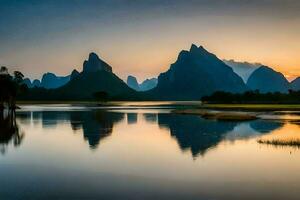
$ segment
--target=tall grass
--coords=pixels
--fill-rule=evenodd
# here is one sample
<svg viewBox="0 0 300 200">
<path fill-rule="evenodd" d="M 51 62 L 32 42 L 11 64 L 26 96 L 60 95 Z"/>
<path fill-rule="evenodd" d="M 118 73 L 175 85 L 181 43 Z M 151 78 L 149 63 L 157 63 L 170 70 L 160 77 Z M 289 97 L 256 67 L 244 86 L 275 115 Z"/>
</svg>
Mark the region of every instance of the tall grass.
<svg viewBox="0 0 300 200">
<path fill-rule="evenodd" d="M 262 139 L 257 140 L 258 143 L 263 144 L 278 146 L 288 146 L 300 148 L 300 139 L 283 140 L 276 139 L 270 140 Z"/>
</svg>

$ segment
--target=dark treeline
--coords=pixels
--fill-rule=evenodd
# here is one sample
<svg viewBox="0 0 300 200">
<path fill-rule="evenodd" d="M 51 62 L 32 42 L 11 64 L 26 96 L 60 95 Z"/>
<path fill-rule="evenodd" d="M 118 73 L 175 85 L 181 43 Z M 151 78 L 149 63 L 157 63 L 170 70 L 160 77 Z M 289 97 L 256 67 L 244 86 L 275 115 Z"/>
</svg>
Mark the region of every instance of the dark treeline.
<svg viewBox="0 0 300 200">
<path fill-rule="evenodd" d="M 261 93 L 257 90 L 253 91 L 248 91 L 244 93 L 235 93 L 237 94 L 226 92 L 218 91 L 209 96 L 204 96 L 201 100 L 206 103 L 225 103 L 232 104 L 236 103 L 238 104 L 249 103 L 253 104 L 257 103 L 278 104 L 299 104 L 300 102 L 300 91 L 295 91 L 291 90 L 290 89 L 288 93 L 281 93 L 277 92 L 271 93 Z"/>
<path fill-rule="evenodd" d="M 5 153 L 5 149 L 1 146 L 7 144 L 12 140 L 14 145 L 18 146 L 21 142 L 23 138 L 23 134 L 19 134 L 19 129 L 16 122 L 16 115 L 15 111 L 17 107 L 16 102 L 18 95 L 21 95 L 27 92 L 28 90 L 27 86 L 23 82 L 23 77 L 24 77 L 22 73 L 18 71 L 13 72 L 13 75 L 9 75 L 7 67 L 2 66 L 0 69 L 0 137 L 1 153 Z"/>
<path fill-rule="evenodd" d="M 118 95 L 113 95 L 108 91 L 98 91 L 86 96 L 86 95 L 75 94 L 71 94 L 66 90 L 62 88 L 54 89 L 49 89 L 34 87 L 35 88 L 30 88 L 26 91 L 28 92 L 21 93 L 17 96 L 17 100 L 22 101 L 77 101 L 99 101 L 103 102 L 108 101 L 133 101 L 148 100 L 151 98 L 141 93 L 143 92 L 126 93 Z"/>
<path fill-rule="evenodd" d="M 23 94 L 27 92 L 28 90 L 27 86 L 23 83 L 23 79 L 24 75 L 20 72 L 18 71 L 14 71 L 13 75 L 8 74 L 8 70 L 6 67 L 2 66 L 0 69 L 0 112 L 2 113 L 5 108 L 9 109 L 10 110 L 14 110 L 16 107 L 16 101 L 18 96 Z"/>
</svg>

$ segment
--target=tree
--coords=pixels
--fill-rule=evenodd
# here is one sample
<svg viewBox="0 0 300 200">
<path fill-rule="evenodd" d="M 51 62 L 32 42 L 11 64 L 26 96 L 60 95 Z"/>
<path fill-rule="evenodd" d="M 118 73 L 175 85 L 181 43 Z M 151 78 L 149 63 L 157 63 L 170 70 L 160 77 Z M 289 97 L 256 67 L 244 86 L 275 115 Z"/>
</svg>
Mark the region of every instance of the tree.
<svg viewBox="0 0 300 200">
<path fill-rule="evenodd" d="M 0 74 L 8 74 L 8 68 L 4 66 L 1 66 L 0 70 Z"/>
<path fill-rule="evenodd" d="M 8 70 L 6 67 L 2 66 L 0 69 L 0 111 L 3 112 L 5 105 L 7 105 L 9 109 L 14 110 L 16 106 L 15 104 L 17 96 L 20 91 L 24 91 L 23 82 L 24 75 L 20 72 L 15 70 L 13 78 L 8 72 Z"/>
<path fill-rule="evenodd" d="M 19 84 L 21 84 L 23 81 L 24 75 L 19 71 L 14 71 L 14 80 Z"/>
</svg>

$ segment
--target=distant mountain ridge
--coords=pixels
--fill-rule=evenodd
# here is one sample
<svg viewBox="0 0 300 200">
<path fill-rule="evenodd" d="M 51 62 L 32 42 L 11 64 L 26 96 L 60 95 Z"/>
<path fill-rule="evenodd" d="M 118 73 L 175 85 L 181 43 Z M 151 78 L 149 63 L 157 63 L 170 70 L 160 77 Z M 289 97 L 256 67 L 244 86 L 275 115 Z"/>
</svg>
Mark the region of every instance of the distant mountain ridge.
<svg viewBox="0 0 300 200">
<path fill-rule="evenodd" d="M 157 82 L 158 82 L 157 78 L 153 78 L 144 80 L 141 84 L 139 84 L 136 78 L 136 77 L 129 75 L 127 78 L 127 85 L 131 88 L 137 91 L 147 91 L 152 89 L 156 87 L 157 86 Z"/>
<path fill-rule="evenodd" d="M 247 90 L 247 88 L 241 77 L 240 77 L 227 65 L 213 54 L 209 52 L 201 46 L 198 47 L 193 44 L 189 51 L 184 50 L 180 52 L 175 63 L 171 64 L 170 69 L 159 75 L 157 87 L 150 91 L 151 94 L 161 99 L 182 100 L 199 100 L 202 96 L 212 94 L 213 92 L 221 90 L 231 92 L 243 92 Z"/>
<path fill-rule="evenodd" d="M 41 87 L 47 89 L 55 89 L 61 87 L 80 74 L 77 70 L 74 69 L 71 73 L 70 75 L 64 76 L 57 76 L 56 74 L 49 72 L 45 73 L 42 77 L 40 82 L 37 78 L 34 82 L 31 82 L 31 80 L 27 78 L 23 82 L 30 88 L 37 87 Z M 96 53 L 92 52 L 91 54 L 90 52 L 88 59 L 83 62 L 83 72 L 95 72 L 99 71 L 104 70 L 108 72 L 112 72 L 112 67 L 107 64 L 107 63 L 100 59 Z"/>
<path fill-rule="evenodd" d="M 127 84 L 116 75 L 112 71 L 112 67 L 105 62 L 100 59 L 95 53 L 90 53 L 88 60 L 85 60 L 83 64 L 82 72 L 78 72 L 77 70 L 73 70 L 71 74 L 68 82 L 62 86 L 58 88 L 48 90 L 36 88 L 33 92 L 32 98 L 39 99 L 64 100 L 88 100 L 94 99 L 94 94 L 98 92 L 106 92 L 110 98 L 117 98 L 119 99 L 124 98 L 128 99 L 135 95 L 135 91 L 127 86 Z"/>
<path fill-rule="evenodd" d="M 94 98 L 94 94 L 98 92 L 103 92 L 107 93 L 110 99 L 119 100 L 199 100 L 204 96 L 210 95 L 217 91 L 221 91 L 235 93 L 241 93 L 250 90 L 258 90 L 263 93 L 272 92 L 288 92 L 289 89 L 300 90 L 300 77 L 289 83 L 287 79 L 280 73 L 266 66 L 262 66 L 255 69 L 248 78 L 246 84 L 238 74 L 234 72 L 233 67 L 227 65 L 215 55 L 209 52 L 201 46 L 198 47 L 193 44 L 188 51 L 183 49 L 179 54 L 177 59 L 166 72 L 161 73 L 158 78 L 148 79 L 139 84 L 134 76 L 128 76 L 127 84 L 113 73 L 112 67 L 107 63 L 98 57 L 96 53 L 90 53 L 87 60 L 82 63 L 82 71 L 73 70 L 70 75 L 63 77 L 59 77 L 52 73 L 47 73 L 43 75 L 42 82 L 35 80 L 31 83 L 30 79 L 24 79 L 24 83 L 31 86 L 30 94 L 28 98 L 60 100 L 90 100 Z M 253 71 L 254 64 L 243 62 L 246 72 L 250 67 Z M 231 61 L 238 65 L 241 64 L 237 62 Z"/>
<path fill-rule="evenodd" d="M 298 90 L 296 91 L 300 90 L 300 77 L 299 77 L 295 79 L 290 83 L 290 89 L 294 90 Z"/>
<path fill-rule="evenodd" d="M 95 92 L 105 92 L 111 97 L 119 96 L 120 99 L 123 96 L 134 94 L 134 90 L 128 87 L 127 84 L 116 75 L 114 74 L 111 66 L 99 58 L 98 55 L 93 52 L 89 54 L 88 60 L 84 60 L 83 67 L 81 74 L 74 71 L 72 73 L 75 77 L 70 80 L 67 84 L 57 89 L 56 88 L 56 93 L 60 94 L 63 98 L 70 99 L 92 99 Z"/>
<path fill-rule="evenodd" d="M 280 92 L 287 93 L 290 87 L 290 84 L 283 74 L 279 72 L 277 72 L 271 68 L 266 66 L 261 66 L 252 73 L 247 82 L 247 86 L 251 89 L 254 90 L 258 90 L 262 93 L 273 92 Z"/>
<path fill-rule="evenodd" d="M 263 65 L 259 63 L 240 62 L 238 62 L 232 59 L 230 60 L 223 60 L 223 62 L 232 68 L 234 72 L 238 74 L 243 80 L 246 83 L 249 77 L 255 70 L 261 66 Z"/>
<path fill-rule="evenodd" d="M 44 74 L 41 81 L 41 87 L 48 89 L 58 88 L 64 85 L 68 82 L 70 81 L 70 75 L 66 76 L 60 76 L 62 77 L 57 76 L 53 73 L 49 73 Z"/>
<path fill-rule="evenodd" d="M 141 90 L 140 89 L 138 82 L 136 78 L 136 77 L 129 75 L 127 78 L 127 82 L 126 82 L 129 87 L 137 91 Z"/>
</svg>

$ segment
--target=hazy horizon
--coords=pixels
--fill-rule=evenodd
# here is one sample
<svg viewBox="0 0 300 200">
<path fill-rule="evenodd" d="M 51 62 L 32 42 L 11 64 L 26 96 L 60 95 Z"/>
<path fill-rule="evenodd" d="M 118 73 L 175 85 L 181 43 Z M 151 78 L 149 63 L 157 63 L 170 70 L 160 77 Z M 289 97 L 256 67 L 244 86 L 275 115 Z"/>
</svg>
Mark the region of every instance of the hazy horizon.
<svg viewBox="0 0 300 200">
<path fill-rule="evenodd" d="M 49 1 L 25 0 L 21 2 L 13 0 L 0 0 L 0 40 L 1 44 L 0 55 L 0 65 L 19 70 L 31 78 L 40 78 L 44 72 L 53 72 L 59 75 L 67 75 L 74 69 L 81 70 L 83 61 L 88 57 L 89 52 L 95 52 L 113 67 L 113 71 L 123 79 L 126 79 L 127 75 L 134 75 L 140 81 L 146 78 L 158 76 L 162 72 L 166 71 L 176 59 L 179 52 L 184 49 L 188 49 L 192 43 L 203 46 L 209 51 L 215 54 L 221 59 L 233 59 L 237 61 L 245 61 L 253 63 L 263 63 L 281 72 L 290 80 L 300 75 L 300 64 L 299 51 L 300 15 L 298 11 L 300 7 L 300 2 L 293 0 L 283 2 L 278 0 L 250 1 L 240 1 L 230 0 L 222 1 L 194 0 L 184 1 L 176 0 L 172 1 L 166 0 L 161 1 L 155 0 L 142 1 L 130 0 L 105 0 L 101 1 L 89 0 L 85 1 L 79 0 L 55 0 Z"/>
</svg>

